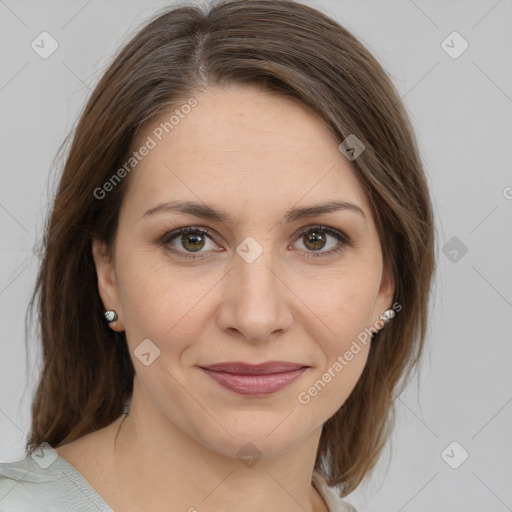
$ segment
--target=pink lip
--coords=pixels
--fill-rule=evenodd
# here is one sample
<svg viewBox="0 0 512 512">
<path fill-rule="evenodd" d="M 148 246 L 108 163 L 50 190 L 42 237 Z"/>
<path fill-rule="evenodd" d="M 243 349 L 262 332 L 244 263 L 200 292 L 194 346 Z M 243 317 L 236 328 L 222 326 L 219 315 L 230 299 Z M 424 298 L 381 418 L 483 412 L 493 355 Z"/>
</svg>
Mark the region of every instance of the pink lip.
<svg viewBox="0 0 512 512">
<path fill-rule="evenodd" d="M 219 363 L 205 367 L 200 367 L 204 372 L 221 385 L 230 390 L 242 395 L 251 396 L 259 396 L 271 394 L 289 385 L 307 370 L 306 366 L 301 364 L 281 362 L 277 361 L 254 365 L 238 362 Z"/>
</svg>

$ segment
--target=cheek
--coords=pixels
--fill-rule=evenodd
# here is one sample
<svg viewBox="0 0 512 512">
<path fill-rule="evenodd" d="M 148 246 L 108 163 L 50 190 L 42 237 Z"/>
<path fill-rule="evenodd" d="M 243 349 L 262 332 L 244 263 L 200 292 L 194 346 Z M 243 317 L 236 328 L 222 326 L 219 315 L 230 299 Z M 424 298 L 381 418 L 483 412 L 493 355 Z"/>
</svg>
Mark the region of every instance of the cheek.
<svg viewBox="0 0 512 512">
<path fill-rule="evenodd" d="M 322 286 L 316 286 L 316 293 L 310 293 L 306 302 L 314 313 L 321 319 L 322 330 L 311 331 L 312 338 L 318 340 L 323 346 L 325 353 L 330 356 L 344 351 L 359 334 L 372 325 L 373 321 L 372 315 L 380 283 L 380 274 L 372 269 L 358 269 L 353 266 L 347 267 L 344 271 L 331 276 L 329 280 L 324 282 Z M 319 337 L 320 332 L 324 333 L 323 342 Z"/>
<path fill-rule="evenodd" d="M 366 365 L 371 342 L 370 332 L 372 311 L 378 287 L 374 282 L 374 276 L 369 273 L 365 276 L 352 274 L 344 279 L 339 279 L 329 289 L 329 293 L 318 294 L 315 298 L 315 311 L 319 311 L 325 328 L 321 330 L 311 328 L 310 335 L 317 343 L 320 363 L 311 379 L 303 389 L 297 398 L 299 403 L 307 406 L 314 416 L 327 418 L 334 414 L 346 400 L 356 385 Z"/>
<path fill-rule="evenodd" d="M 162 357 L 160 361 L 170 370 L 176 367 L 184 356 L 190 357 L 188 350 L 194 346 L 212 315 L 213 308 L 212 299 L 215 295 L 215 285 L 219 278 L 212 273 L 181 271 L 167 262 L 164 257 L 155 258 L 141 251 L 140 255 L 136 253 L 119 264 L 119 283 L 126 334 L 132 357 L 138 345 L 145 339 L 150 339 L 160 350 Z"/>
</svg>

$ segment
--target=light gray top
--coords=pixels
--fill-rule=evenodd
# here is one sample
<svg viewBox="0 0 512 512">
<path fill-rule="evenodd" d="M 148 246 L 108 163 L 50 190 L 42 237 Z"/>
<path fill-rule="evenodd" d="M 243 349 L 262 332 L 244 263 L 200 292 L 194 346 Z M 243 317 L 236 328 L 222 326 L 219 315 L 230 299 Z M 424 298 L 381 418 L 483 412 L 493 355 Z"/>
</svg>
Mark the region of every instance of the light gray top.
<svg viewBox="0 0 512 512">
<path fill-rule="evenodd" d="M 0 512 L 113 512 L 112 508 L 102 499 L 82 475 L 66 460 L 48 445 L 46 450 L 44 444 L 32 453 L 28 452 L 24 460 L 6 463 L 0 463 Z M 313 484 L 326 503 L 330 512 L 357 512 L 353 506 L 341 500 L 334 490 L 319 473 L 313 472 Z"/>
</svg>

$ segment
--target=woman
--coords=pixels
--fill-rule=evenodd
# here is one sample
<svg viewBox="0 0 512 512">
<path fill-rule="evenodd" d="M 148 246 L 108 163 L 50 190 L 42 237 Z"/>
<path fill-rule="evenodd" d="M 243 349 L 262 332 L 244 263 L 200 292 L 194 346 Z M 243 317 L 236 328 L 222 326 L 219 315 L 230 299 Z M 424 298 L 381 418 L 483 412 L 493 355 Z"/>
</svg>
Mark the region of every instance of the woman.
<svg viewBox="0 0 512 512">
<path fill-rule="evenodd" d="M 33 419 L 25 460 L 0 465 L 0 510 L 138 510 L 354 511 L 345 498 L 374 468 L 392 426 L 394 396 L 419 360 L 426 332 L 428 299 L 434 266 L 434 229 L 429 194 L 412 127 L 391 81 L 376 60 L 346 29 L 311 7 L 285 0 L 218 1 L 205 12 L 194 6 L 171 7 L 154 18 L 121 50 L 96 87 L 78 123 L 44 237 L 44 256 L 31 304 L 38 300 L 44 363 L 32 410 Z"/>
</svg>

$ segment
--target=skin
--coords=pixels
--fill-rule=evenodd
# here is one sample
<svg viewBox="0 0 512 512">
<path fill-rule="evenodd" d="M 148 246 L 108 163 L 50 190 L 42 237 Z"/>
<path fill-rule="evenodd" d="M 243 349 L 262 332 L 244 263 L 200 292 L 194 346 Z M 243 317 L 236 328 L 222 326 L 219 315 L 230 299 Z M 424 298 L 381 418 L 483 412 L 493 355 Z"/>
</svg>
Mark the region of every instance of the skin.
<svg viewBox="0 0 512 512">
<path fill-rule="evenodd" d="M 117 473 L 114 461 L 114 439 L 120 421 L 56 450 L 83 473 L 102 497 L 116 510 L 177 510 L 258 512 L 265 510 L 324 512 L 327 508 L 310 482 L 323 423 L 340 408 L 356 384 L 366 364 L 369 345 L 361 345 L 362 349 L 306 406 L 297 401 L 298 394 L 309 389 L 346 352 L 359 333 L 376 322 L 392 304 L 394 281 L 383 263 L 380 243 L 366 192 L 358 180 L 353 164 L 340 153 L 337 142 L 321 118 L 300 103 L 252 87 L 210 88 L 194 96 L 199 104 L 132 170 L 111 258 L 100 241 L 92 243 L 99 290 L 105 309 L 114 309 L 120 318 L 110 327 L 125 332 L 136 371 L 131 409 L 117 439 Z M 301 377 L 286 388 L 265 397 L 244 397 L 220 386 L 197 367 L 225 361 L 263 362 L 271 360 L 299 362 L 310 367 Z M 201 219 L 189 214 L 166 212 L 140 217 L 157 204 L 177 199 L 204 202 L 228 213 L 236 220 L 233 224 Z M 286 222 L 283 215 L 291 208 L 321 204 L 338 199 L 358 205 L 366 216 L 347 210 Z M 209 228 L 215 239 L 199 235 L 200 259 L 181 258 L 170 253 L 169 246 L 186 255 L 196 255 L 184 234 L 163 246 L 158 243 L 165 233 L 186 226 Z M 340 231 L 351 239 L 337 254 L 315 257 L 340 243 L 325 231 L 325 245 L 317 250 L 299 230 L 318 223 Z M 247 236 L 254 238 L 264 251 L 254 262 L 248 264 L 235 250 Z M 161 355 L 146 367 L 133 353 L 144 338 L 159 348 Z M 255 445 L 263 457 L 251 468 L 242 464 L 236 454 L 248 441 Z M 139 135 L 142 142 L 168 115 L 164 115 Z"/>
</svg>

